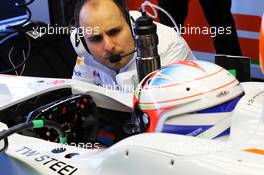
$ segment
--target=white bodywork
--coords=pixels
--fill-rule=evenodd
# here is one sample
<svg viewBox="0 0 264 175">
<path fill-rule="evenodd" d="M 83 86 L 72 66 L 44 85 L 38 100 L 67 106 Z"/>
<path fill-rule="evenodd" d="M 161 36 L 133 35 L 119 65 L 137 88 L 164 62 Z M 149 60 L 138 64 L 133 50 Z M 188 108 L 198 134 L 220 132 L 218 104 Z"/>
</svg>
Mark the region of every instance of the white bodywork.
<svg viewBox="0 0 264 175">
<path fill-rule="evenodd" d="M 67 151 L 60 153 L 53 153 L 50 151 L 62 145 L 35 138 L 15 134 L 9 137 L 9 145 L 5 153 L 8 157 L 17 159 L 23 162 L 23 166 L 28 169 L 27 174 L 68 174 L 79 175 L 90 174 L 88 175 L 99 174 L 115 175 L 122 174 L 164 174 L 168 175 L 173 174 L 188 175 L 192 174 L 205 175 L 225 175 L 229 174 L 236 175 L 264 175 L 264 122 L 263 107 L 264 83 L 250 82 L 242 83 L 245 94 L 238 103 L 231 116 L 231 132 L 229 138 L 223 141 L 210 140 L 181 135 L 161 133 L 147 133 L 129 137 L 119 142 L 108 148 L 94 149 L 82 149 L 75 146 L 68 146 L 64 145 Z M 37 78 L 8 76 L 0 75 L 0 111 L 11 106 L 48 91 L 68 87 L 72 89 L 72 93 L 86 93 L 91 95 L 97 104 L 101 107 L 123 111 L 131 111 L 133 99 L 133 93 L 121 93 L 74 80 Z M 69 159 L 64 157 L 71 152 L 80 154 Z M 0 128 L 4 129 L 6 126 L 0 123 Z"/>
</svg>

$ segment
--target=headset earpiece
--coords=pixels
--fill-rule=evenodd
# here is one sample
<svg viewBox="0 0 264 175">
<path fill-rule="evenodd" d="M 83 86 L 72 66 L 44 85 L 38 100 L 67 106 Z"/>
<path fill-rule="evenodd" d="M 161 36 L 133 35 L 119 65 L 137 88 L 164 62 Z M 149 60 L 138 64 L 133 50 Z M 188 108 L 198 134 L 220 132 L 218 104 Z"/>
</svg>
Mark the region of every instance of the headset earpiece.
<svg viewBox="0 0 264 175">
<path fill-rule="evenodd" d="M 79 57 L 89 56 L 87 55 L 89 55 L 89 51 L 84 40 L 84 37 L 82 36 L 80 36 L 78 28 L 75 28 L 71 33 L 70 38 L 72 45 L 75 51 Z"/>
</svg>

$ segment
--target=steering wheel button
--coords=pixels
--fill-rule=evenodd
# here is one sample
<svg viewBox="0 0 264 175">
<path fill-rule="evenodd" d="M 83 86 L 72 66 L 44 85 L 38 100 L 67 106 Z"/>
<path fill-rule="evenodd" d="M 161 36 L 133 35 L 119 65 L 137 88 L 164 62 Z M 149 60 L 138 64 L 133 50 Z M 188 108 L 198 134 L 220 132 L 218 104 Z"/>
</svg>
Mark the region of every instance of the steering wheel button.
<svg viewBox="0 0 264 175">
<path fill-rule="evenodd" d="M 62 110 L 62 114 L 65 114 L 67 112 L 67 108 L 65 107 L 63 107 Z"/>
<path fill-rule="evenodd" d="M 51 119 L 53 118 L 53 115 L 51 114 L 49 114 L 48 118 Z"/>
</svg>

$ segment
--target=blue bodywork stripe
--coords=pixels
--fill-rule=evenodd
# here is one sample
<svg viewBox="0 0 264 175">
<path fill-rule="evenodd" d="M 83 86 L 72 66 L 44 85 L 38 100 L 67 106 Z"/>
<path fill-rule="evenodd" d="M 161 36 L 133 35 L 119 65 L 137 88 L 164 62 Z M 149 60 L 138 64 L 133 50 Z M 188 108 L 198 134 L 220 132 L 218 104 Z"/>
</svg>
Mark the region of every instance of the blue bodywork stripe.
<svg viewBox="0 0 264 175">
<path fill-rule="evenodd" d="M 227 135 L 231 134 L 230 133 L 230 128 L 227 129 L 221 133 L 217 136 L 212 139 L 214 139 Z"/>
<path fill-rule="evenodd" d="M 208 125 L 196 126 L 172 125 L 164 125 L 162 132 L 165 133 L 170 133 L 174 134 L 187 135 L 194 136 L 194 137 L 204 132 L 214 126 L 215 125 Z M 230 133 L 230 128 L 228 128 L 221 133 L 212 139 L 215 139 L 223 136 L 231 134 Z"/>
<path fill-rule="evenodd" d="M 187 135 L 196 136 L 202 133 L 212 127 L 214 125 L 208 125 L 194 126 L 178 125 L 164 125 L 162 132 L 167 133 L 179 134 L 183 135 Z"/>
</svg>

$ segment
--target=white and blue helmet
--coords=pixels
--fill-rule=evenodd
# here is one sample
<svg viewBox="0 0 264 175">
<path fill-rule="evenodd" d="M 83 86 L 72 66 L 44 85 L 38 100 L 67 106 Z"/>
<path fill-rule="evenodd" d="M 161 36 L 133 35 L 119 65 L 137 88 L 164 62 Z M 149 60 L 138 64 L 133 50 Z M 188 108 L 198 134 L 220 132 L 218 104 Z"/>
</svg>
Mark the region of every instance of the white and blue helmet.
<svg viewBox="0 0 264 175">
<path fill-rule="evenodd" d="M 160 69 L 149 74 L 139 85 L 136 90 L 134 100 L 134 109 L 145 126 L 146 130 L 149 132 L 163 132 L 188 135 L 213 139 L 225 135 L 229 133 L 231 119 L 230 116 L 240 98 L 244 93 L 242 87 L 237 79 L 233 75 L 223 68 L 217 65 L 203 61 L 196 61 L 184 60 L 182 61 L 178 61 L 172 64 L 165 66 Z"/>
</svg>

